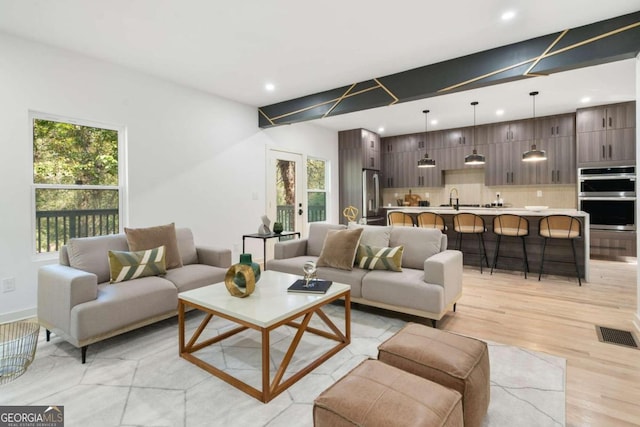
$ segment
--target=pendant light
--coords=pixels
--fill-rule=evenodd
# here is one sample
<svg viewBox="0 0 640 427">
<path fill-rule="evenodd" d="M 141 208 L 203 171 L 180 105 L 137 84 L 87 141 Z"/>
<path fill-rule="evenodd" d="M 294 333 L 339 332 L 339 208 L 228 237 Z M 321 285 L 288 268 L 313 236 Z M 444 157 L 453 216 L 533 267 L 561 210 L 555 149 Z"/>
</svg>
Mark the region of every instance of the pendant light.
<svg viewBox="0 0 640 427">
<path fill-rule="evenodd" d="M 425 156 L 418 161 L 418 168 L 431 168 L 436 166 L 435 160 L 430 158 L 429 157 L 428 152 L 425 152 Z M 422 110 L 425 115 L 425 150 L 426 148 L 427 141 L 428 121 L 428 114 L 431 110 Z"/>
<path fill-rule="evenodd" d="M 533 143 L 530 150 L 523 153 L 522 157 L 522 161 L 527 162 L 534 162 L 543 161 L 547 160 L 546 151 L 544 150 L 538 150 L 535 143 L 536 141 L 535 128 L 536 130 L 535 119 L 535 96 L 539 94 L 539 92 L 535 91 L 529 93 L 533 100 L 533 120 L 534 132 Z"/>
<path fill-rule="evenodd" d="M 479 103 L 476 101 L 470 103 L 474 109 L 474 115 L 473 138 L 473 149 L 472 154 L 465 156 L 465 165 L 481 165 L 485 164 L 485 158 L 482 154 L 478 154 L 476 147 L 476 107 Z"/>
</svg>

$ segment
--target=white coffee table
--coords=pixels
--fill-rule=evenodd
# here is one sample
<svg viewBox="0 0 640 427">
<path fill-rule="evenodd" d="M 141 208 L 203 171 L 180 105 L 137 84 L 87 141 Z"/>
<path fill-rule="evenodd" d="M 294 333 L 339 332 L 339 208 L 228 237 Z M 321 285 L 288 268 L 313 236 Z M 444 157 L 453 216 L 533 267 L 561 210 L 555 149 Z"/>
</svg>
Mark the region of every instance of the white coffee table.
<svg viewBox="0 0 640 427">
<path fill-rule="evenodd" d="M 302 277 L 273 271 L 264 271 L 253 294 L 245 298 L 231 297 L 223 283 L 216 284 L 180 293 L 178 306 L 179 316 L 179 352 L 180 356 L 255 398 L 266 403 L 310 372 L 350 343 L 350 286 L 334 282 L 326 294 L 290 293 L 286 290 L 293 282 Z M 250 328 L 261 332 L 262 356 L 262 390 L 257 389 L 194 355 L 195 352 Z M 305 331 L 310 332 L 328 339 L 334 340 L 338 343 L 302 369 L 283 380 L 285 372 Z M 270 381 L 270 331 L 282 326 L 287 326 L 298 329 L 273 379 Z M 203 331 L 214 315 L 240 324 L 240 326 L 203 341 L 197 342 Z M 323 306 L 342 297 L 345 301 L 345 317 L 344 332 L 339 329 L 322 310 Z M 185 328 L 184 315 L 187 308 L 199 309 L 207 314 L 189 341 L 185 345 Z M 309 323 L 314 313 L 327 325 L 331 332 L 309 326 Z"/>
</svg>

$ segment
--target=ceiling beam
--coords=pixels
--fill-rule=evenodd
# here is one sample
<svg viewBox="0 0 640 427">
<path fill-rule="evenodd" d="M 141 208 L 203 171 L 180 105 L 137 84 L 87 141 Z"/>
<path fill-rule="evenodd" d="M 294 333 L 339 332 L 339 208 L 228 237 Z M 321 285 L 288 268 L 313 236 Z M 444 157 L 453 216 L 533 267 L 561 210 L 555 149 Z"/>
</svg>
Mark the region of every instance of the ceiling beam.
<svg viewBox="0 0 640 427">
<path fill-rule="evenodd" d="M 498 84 L 636 57 L 640 51 L 640 11 L 634 13 L 492 49 L 382 77 L 375 78 L 314 94 L 265 106 L 258 108 L 259 127 L 264 128 L 316 119 L 426 98 Z"/>
</svg>

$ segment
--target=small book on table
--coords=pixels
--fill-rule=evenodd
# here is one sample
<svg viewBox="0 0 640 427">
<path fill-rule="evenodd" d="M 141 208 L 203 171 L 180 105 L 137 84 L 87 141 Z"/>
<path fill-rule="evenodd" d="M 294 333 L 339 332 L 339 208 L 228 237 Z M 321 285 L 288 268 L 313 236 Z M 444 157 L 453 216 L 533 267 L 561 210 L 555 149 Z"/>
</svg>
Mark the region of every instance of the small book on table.
<svg viewBox="0 0 640 427">
<path fill-rule="evenodd" d="M 332 281 L 314 279 L 309 281 L 307 287 L 307 281 L 303 279 L 298 279 L 288 288 L 288 292 L 294 292 L 322 294 L 326 293 L 329 288 L 331 287 Z"/>
</svg>

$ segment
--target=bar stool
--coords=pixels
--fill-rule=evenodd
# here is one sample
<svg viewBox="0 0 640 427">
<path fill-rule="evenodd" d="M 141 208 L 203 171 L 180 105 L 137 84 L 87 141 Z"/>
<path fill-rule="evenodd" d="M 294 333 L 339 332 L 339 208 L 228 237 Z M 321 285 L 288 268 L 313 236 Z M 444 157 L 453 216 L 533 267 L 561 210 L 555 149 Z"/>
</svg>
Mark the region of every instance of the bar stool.
<svg viewBox="0 0 640 427">
<path fill-rule="evenodd" d="M 493 231 L 497 236 L 496 248 L 493 263 L 491 269 L 491 275 L 496 267 L 499 254 L 500 245 L 502 236 L 514 237 L 518 237 L 522 240 L 523 260 L 523 267 L 525 279 L 526 279 L 529 268 L 525 242 L 525 237 L 529 235 L 529 223 L 527 219 L 518 215 L 508 214 L 501 214 L 493 218 Z"/>
<path fill-rule="evenodd" d="M 575 239 L 581 237 L 581 223 L 577 218 L 566 215 L 549 215 L 541 219 L 539 225 L 539 235 L 544 238 L 539 277 L 539 281 L 543 273 L 544 258 L 547 241 L 549 239 L 561 239 L 570 240 L 572 249 L 577 278 L 579 282 L 579 286 L 581 286 L 581 281 L 575 247 Z"/>
<path fill-rule="evenodd" d="M 456 239 L 457 243 L 457 249 L 460 250 L 462 243 L 462 238 L 463 234 L 477 234 L 480 259 L 480 270 L 482 275 L 482 263 L 483 257 L 486 262 L 486 266 L 489 267 L 489 265 L 484 242 L 484 233 L 486 230 L 484 219 L 478 215 L 471 213 L 461 213 L 453 216 L 453 223 L 454 229 L 458 234 Z"/>
<path fill-rule="evenodd" d="M 444 219 L 441 215 L 435 213 L 427 212 L 421 212 L 417 217 L 417 226 L 424 228 L 434 228 L 438 229 L 443 232 L 448 229 L 445 224 Z"/>
<path fill-rule="evenodd" d="M 389 225 L 396 226 L 406 226 L 413 227 L 414 223 L 412 218 L 409 214 L 402 212 L 389 212 L 388 217 L 388 221 Z"/>
</svg>

